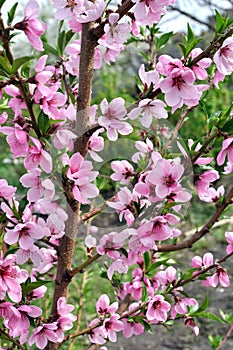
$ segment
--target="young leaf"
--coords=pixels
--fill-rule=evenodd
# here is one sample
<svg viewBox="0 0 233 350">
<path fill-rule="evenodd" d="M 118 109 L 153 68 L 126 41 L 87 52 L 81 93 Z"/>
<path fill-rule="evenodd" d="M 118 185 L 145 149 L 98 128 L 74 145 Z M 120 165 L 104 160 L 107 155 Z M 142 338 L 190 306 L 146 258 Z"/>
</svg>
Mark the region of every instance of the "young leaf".
<svg viewBox="0 0 233 350">
<path fill-rule="evenodd" d="M 65 30 L 64 30 L 59 34 L 57 42 L 57 48 L 60 55 L 62 56 L 64 51 L 65 45 Z"/>
<path fill-rule="evenodd" d="M 9 12 L 8 13 L 8 19 L 7 23 L 9 26 L 12 22 L 14 18 L 16 9 L 18 5 L 18 2 L 16 2 L 11 8 Z"/>
<path fill-rule="evenodd" d="M 0 10 L 1 8 L 5 2 L 7 0 L 0 0 Z"/>
<path fill-rule="evenodd" d="M 25 57 L 21 57 L 14 60 L 12 67 L 12 74 L 15 74 L 18 69 L 24 64 L 27 62 L 28 62 L 34 58 L 34 56 L 23 56 Z"/>
<path fill-rule="evenodd" d="M 144 266 L 145 270 L 147 270 L 149 266 L 150 262 L 150 255 L 149 251 L 146 251 L 143 255 L 144 262 Z"/>
<path fill-rule="evenodd" d="M 43 46 L 45 53 L 49 53 L 54 55 L 55 56 L 59 56 L 57 50 L 47 43 L 45 42 L 43 42 Z"/>
<path fill-rule="evenodd" d="M 23 284 L 21 284 L 22 288 L 23 296 L 26 296 L 26 294 L 32 291 L 37 288 L 46 284 L 52 283 L 52 281 L 39 281 L 31 282 L 27 283 L 27 281 Z"/>
<path fill-rule="evenodd" d="M 216 33 L 220 33 L 219 34 L 224 30 L 223 27 L 224 29 L 224 24 L 225 20 L 217 10 L 215 10 L 216 18 Z"/>
<path fill-rule="evenodd" d="M 69 42 L 75 34 L 72 30 L 70 30 L 66 33 L 65 40 L 65 48 Z"/>
<path fill-rule="evenodd" d="M 166 33 L 162 35 L 158 38 L 156 38 L 156 47 L 157 51 L 165 45 L 173 35 L 173 32 L 170 32 Z"/>
<path fill-rule="evenodd" d="M 6 56 L 2 57 L 4 56 L 0 56 L 0 69 L 6 73 L 9 74 L 11 74 L 11 66 L 9 62 L 7 57 Z"/>
</svg>

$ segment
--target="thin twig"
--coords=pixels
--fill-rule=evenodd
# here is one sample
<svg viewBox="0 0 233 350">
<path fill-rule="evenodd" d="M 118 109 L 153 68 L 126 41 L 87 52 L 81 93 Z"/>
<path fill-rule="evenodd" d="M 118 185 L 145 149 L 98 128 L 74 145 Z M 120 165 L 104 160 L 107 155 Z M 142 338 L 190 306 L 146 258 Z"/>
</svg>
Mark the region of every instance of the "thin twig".
<svg viewBox="0 0 233 350">
<path fill-rule="evenodd" d="M 222 348 L 223 346 L 227 341 L 230 337 L 233 331 L 233 323 L 232 323 L 227 333 L 219 345 L 216 349 L 217 350 L 223 349 Z"/>
<path fill-rule="evenodd" d="M 182 242 L 175 244 L 164 244 L 158 245 L 158 251 L 161 252 L 167 252 L 176 251 L 192 247 L 194 243 L 195 243 L 208 233 L 210 229 L 215 223 L 219 218 L 224 211 L 228 206 L 228 205 L 232 203 L 233 191 L 233 186 L 230 191 L 226 197 L 224 201 L 220 206 L 216 208 L 216 210 L 208 221 L 201 229 L 196 231 L 190 238 Z"/>
<path fill-rule="evenodd" d="M 0 329 L 0 333 L 2 334 L 10 340 L 18 349 L 25 350 L 25 347 L 23 346 L 21 346 L 21 344 L 7 333 L 7 332 L 2 329 Z"/>
</svg>

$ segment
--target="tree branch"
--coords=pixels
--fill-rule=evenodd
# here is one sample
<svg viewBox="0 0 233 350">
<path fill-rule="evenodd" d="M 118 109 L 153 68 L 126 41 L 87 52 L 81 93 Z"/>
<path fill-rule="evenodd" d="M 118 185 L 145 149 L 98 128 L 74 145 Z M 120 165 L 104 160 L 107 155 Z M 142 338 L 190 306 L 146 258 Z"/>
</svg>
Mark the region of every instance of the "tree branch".
<svg viewBox="0 0 233 350">
<path fill-rule="evenodd" d="M 208 233 L 210 229 L 215 223 L 219 218 L 224 211 L 228 206 L 228 205 L 232 203 L 233 191 L 233 187 L 232 187 L 225 200 L 222 205 L 219 206 L 214 213 L 207 223 L 199 230 L 194 233 L 190 238 L 180 243 L 176 244 L 164 244 L 158 245 L 158 251 L 161 252 L 167 252 L 180 250 L 192 247 L 194 243 L 195 243 Z"/>
<path fill-rule="evenodd" d="M 233 331 L 233 323 L 232 323 L 227 333 L 219 345 L 216 349 L 217 350 L 223 349 L 222 348 L 227 341 L 230 337 Z"/>
</svg>

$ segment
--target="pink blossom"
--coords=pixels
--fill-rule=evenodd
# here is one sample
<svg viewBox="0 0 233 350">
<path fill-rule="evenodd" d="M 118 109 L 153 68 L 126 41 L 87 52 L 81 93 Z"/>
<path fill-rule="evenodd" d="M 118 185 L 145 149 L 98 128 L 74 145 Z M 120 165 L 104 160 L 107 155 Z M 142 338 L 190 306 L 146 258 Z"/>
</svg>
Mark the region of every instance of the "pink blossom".
<svg viewBox="0 0 233 350">
<path fill-rule="evenodd" d="M 188 106 L 193 106 L 198 104 L 201 94 L 198 90 L 197 86 L 194 86 L 195 76 L 191 69 L 187 68 L 183 70 L 173 70 L 170 75 L 161 82 L 160 86 L 163 93 L 165 93 L 165 100 L 168 105 L 172 107 L 172 112 L 181 107 L 185 104 Z"/>
<path fill-rule="evenodd" d="M 155 191 L 156 195 L 160 198 L 164 198 L 168 195 L 179 190 L 180 190 L 181 186 L 179 182 L 180 181 L 184 171 L 184 167 L 180 164 L 176 164 L 175 162 L 171 163 L 169 160 L 163 159 L 159 159 L 156 165 L 156 166 L 147 177 L 148 181 L 153 184 L 156 185 Z"/>
<path fill-rule="evenodd" d="M 143 271 L 139 268 L 135 268 L 132 273 L 133 280 L 126 286 L 127 292 L 128 293 L 132 295 L 134 299 L 139 300 L 142 298 L 142 289 L 143 285 L 145 285 L 147 289 L 148 294 L 152 297 L 154 295 L 154 291 L 152 287 L 151 286 L 149 279 L 146 278 Z"/>
<path fill-rule="evenodd" d="M 207 68 L 211 65 L 212 61 L 210 58 L 204 58 L 200 60 L 199 61 L 197 64 L 191 66 L 191 68 L 195 75 L 197 79 L 202 80 L 204 80 L 208 78 L 208 74 L 206 70 L 206 68 Z M 192 59 L 192 60 L 204 51 L 200 48 L 196 48 L 191 51 L 190 56 Z"/>
<path fill-rule="evenodd" d="M 61 119 L 60 111 L 58 107 L 62 107 L 66 103 L 67 97 L 67 96 L 59 92 L 54 92 L 54 94 L 47 97 L 47 96 L 44 97 L 42 103 L 42 108 L 45 114 L 52 119 L 57 120 L 57 119 Z"/>
<path fill-rule="evenodd" d="M 220 152 L 218 153 L 217 158 L 217 163 L 219 166 L 224 164 L 227 153 L 228 155 L 228 160 L 230 164 L 233 164 L 233 137 L 228 137 L 230 138 L 225 139 L 222 144 L 222 148 Z"/>
<path fill-rule="evenodd" d="M 116 181 L 120 181 L 121 184 L 125 184 L 129 182 L 134 173 L 134 169 L 132 165 L 126 160 L 121 160 L 123 161 L 115 161 L 111 162 L 111 167 L 114 171 L 114 172 L 110 177 L 112 180 Z"/>
<path fill-rule="evenodd" d="M 5 112 L 4 112 L 0 114 L 0 125 L 5 123 L 8 117 L 8 114 Z"/>
<path fill-rule="evenodd" d="M 97 243 L 96 238 L 91 235 L 87 235 L 85 239 L 85 244 L 88 249 L 93 249 L 91 248 L 96 247 Z"/>
<path fill-rule="evenodd" d="M 45 179 L 41 181 L 41 170 L 37 168 L 33 170 L 32 171 L 25 174 L 20 178 L 20 181 L 24 187 L 29 188 L 28 192 L 27 193 L 27 198 L 29 202 L 35 202 L 40 198 L 43 196 L 45 200 L 50 200 L 53 198 L 55 191 L 54 185 L 50 179 Z"/>
<path fill-rule="evenodd" d="M 69 55 L 69 58 L 67 62 L 65 62 L 65 66 L 68 72 L 74 76 L 78 76 L 79 74 L 80 55 L 81 47 L 81 41 L 79 40 L 74 40 L 73 42 L 66 47 L 66 51 Z M 100 69 L 102 65 L 102 54 L 99 48 L 95 48 L 94 57 L 94 69 Z"/>
<path fill-rule="evenodd" d="M 154 146 L 152 142 L 149 138 L 148 139 L 147 137 L 145 142 L 141 141 L 136 141 L 135 144 L 135 148 L 139 151 L 132 156 L 132 160 L 134 163 L 138 163 L 139 159 L 141 158 L 145 159 L 146 157 L 151 155 L 152 159 L 154 155 L 154 158 L 162 158 L 162 157 L 159 152 L 155 152 L 154 150 Z"/>
<path fill-rule="evenodd" d="M 10 328 L 6 325 L 8 324 L 8 320 L 13 316 L 16 317 L 20 317 L 20 314 L 18 310 L 13 305 L 11 302 L 0 301 L 0 316 L 3 320 L 4 324 L 7 328 Z"/>
<path fill-rule="evenodd" d="M 22 297 L 22 290 L 20 284 L 25 281 L 28 277 L 28 273 L 24 270 L 20 270 L 19 266 L 15 266 L 15 259 L 16 259 L 15 255 L 8 254 L 5 259 L 1 257 L 0 260 L 0 267 L 1 271 L 0 280 L 0 299 L 4 299 L 6 292 L 11 300 L 15 302 L 20 302 Z"/>
<path fill-rule="evenodd" d="M 148 305 L 147 308 L 146 316 L 149 321 L 153 321 L 164 322 L 167 320 L 167 314 L 171 307 L 171 305 L 166 301 L 165 301 L 163 296 L 161 295 L 157 295 L 150 300 Z"/>
<path fill-rule="evenodd" d="M 171 57 L 168 55 L 161 55 L 159 58 L 158 62 L 156 65 L 156 69 L 159 73 L 163 75 L 168 76 L 173 72 L 178 72 L 184 70 L 185 68 L 182 61 L 179 59 L 175 59 Z"/>
<path fill-rule="evenodd" d="M 197 301 L 193 298 L 181 298 L 175 297 L 176 302 L 174 306 L 172 307 L 171 314 L 172 319 L 175 319 L 176 315 L 179 314 L 187 314 L 188 312 L 188 306 L 192 306 L 197 305 Z"/>
<path fill-rule="evenodd" d="M 12 199 L 15 194 L 15 193 L 17 189 L 18 188 L 8 185 L 7 181 L 4 179 L 0 179 L 0 198 L 3 198 L 7 200 Z"/>
<path fill-rule="evenodd" d="M 185 320 L 185 325 L 187 328 L 191 328 L 191 329 L 197 337 L 199 334 L 199 328 L 195 323 L 193 319 L 189 317 L 188 316 Z"/>
<path fill-rule="evenodd" d="M 120 254 L 116 251 L 118 250 L 122 247 L 123 247 L 125 243 L 125 239 L 127 238 L 127 234 L 124 229 L 120 235 L 120 237 L 119 238 L 119 233 L 115 232 L 111 232 L 102 236 L 99 243 L 100 243 L 97 247 L 97 251 L 100 255 L 104 255 L 107 254 L 110 258 L 117 259 Z"/>
<path fill-rule="evenodd" d="M 128 115 L 130 119 L 134 120 L 135 119 L 140 115 L 142 115 L 142 119 L 141 117 L 140 121 L 143 127 L 149 128 L 150 127 L 153 120 L 153 118 L 159 119 L 168 117 L 168 113 L 165 109 L 166 105 L 164 102 L 159 100 L 143 99 L 144 100 L 140 101 L 138 107 L 132 109 Z"/>
<path fill-rule="evenodd" d="M 73 15 L 77 15 L 83 13 L 85 9 L 84 2 L 86 1 L 82 0 L 76 0 L 75 2 L 67 0 L 53 0 L 52 2 L 55 8 L 57 8 L 57 10 L 55 14 L 55 19 L 59 20 L 63 20 Z"/>
<path fill-rule="evenodd" d="M 9 107 L 11 107 L 15 114 L 15 118 L 22 116 L 22 109 L 27 109 L 26 104 L 21 94 L 19 89 L 15 86 L 13 85 L 9 85 L 4 88 L 5 92 L 9 95 L 13 97 L 8 103 Z"/>
<path fill-rule="evenodd" d="M 127 119 L 125 117 L 127 112 L 125 106 L 124 107 L 125 102 L 123 98 L 119 97 L 120 98 L 116 98 L 109 103 L 108 103 L 106 99 L 103 100 L 100 105 L 103 116 L 98 117 L 98 123 L 102 126 L 106 128 L 107 132 L 107 137 L 112 141 L 116 141 L 118 138 L 118 132 L 122 135 L 126 135 L 130 134 L 133 130 L 132 126 L 123 120 Z"/>
<path fill-rule="evenodd" d="M 170 283 L 170 285 L 174 285 L 177 279 L 177 271 L 173 266 L 169 266 L 167 269 L 160 271 L 157 272 L 155 276 L 156 280 L 162 285 L 165 287 L 164 290 Z"/>
<path fill-rule="evenodd" d="M 95 344 L 99 344 L 101 345 L 106 343 L 105 336 L 105 334 L 103 334 L 103 327 L 95 327 L 95 328 L 91 330 L 88 334 L 88 336 L 91 342 Z M 99 324 L 99 320 L 100 319 L 96 318 L 94 320 L 93 319 L 89 325 L 91 327 L 96 325 Z"/>
<path fill-rule="evenodd" d="M 55 249 L 53 249 L 41 248 L 40 251 L 41 258 L 41 262 L 40 264 L 36 266 L 36 271 L 37 271 L 41 274 L 43 274 L 47 272 L 56 264 L 57 260 L 57 253 Z"/>
<path fill-rule="evenodd" d="M 140 67 L 138 72 L 140 80 L 141 80 L 144 86 L 144 91 L 146 91 L 152 86 L 154 91 L 160 87 L 160 77 L 157 71 L 155 70 L 151 70 L 147 72 L 145 70 L 145 66 L 143 63 Z"/>
<path fill-rule="evenodd" d="M 106 338 L 108 337 L 111 342 L 116 342 L 117 340 L 117 336 L 116 332 L 118 332 L 122 330 L 124 325 L 122 321 L 119 320 L 120 316 L 121 315 L 115 314 L 114 314 L 109 317 L 111 318 L 106 318 L 103 323 L 103 326 L 101 326 L 102 331 L 105 339 Z"/>
<path fill-rule="evenodd" d="M 197 188 L 197 192 L 200 199 L 202 200 L 203 196 L 208 196 L 209 194 L 209 189 L 210 183 L 216 181 L 218 178 L 219 180 L 219 173 L 215 170 L 209 170 L 200 175 L 198 175 L 198 178 L 196 182 Z"/>
<path fill-rule="evenodd" d="M 213 81 L 214 86 L 219 89 L 219 82 L 223 82 L 225 78 L 225 75 L 220 73 L 218 70 L 217 70 L 214 76 Z"/>
<path fill-rule="evenodd" d="M 28 151 L 28 136 L 27 132 L 22 129 L 17 123 L 15 126 L 16 127 L 4 126 L 0 128 L 1 133 L 5 134 L 7 136 L 6 140 L 10 147 L 11 152 L 13 155 L 13 157 L 21 157 L 26 155 Z"/>
<path fill-rule="evenodd" d="M 54 147 L 59 150 L 60 150 L 67 147 L 70 152 L 73 148 L 73 139 L 75 139 L 78 137 L 73 132 L 67 129 L 65 129 L 61 126 L 56 129 L 53 140 Z"/>
<path fill-rule="evenodd" d="M 199 256 L 194 256 L 196 257 L 192 258 L 192 267 L 195 268 L 206 268 L 212 265 L 213 265 L 214 260 L 213 258 L 213 254 L 211 253 L 205 253 L 203 257 L 203 259 Z"/>
<path fill-rule="evenodd" d="M 128 226 L 130 226 L 134 220 L 135 219 L 134 212 L 135 214 L 135 209 L 133 203 L 133 201 L 137 201 L 136 195 L 135 197 L 126 186 L 117 193 L 117 197 L 116 201 L 112 202 L 108 202 L 108 206 L 109 206 L 115 209 L 119 214 L 119 219 L 121 222 L 124 216 Z"/>
<path fill-rule="evenodd" d="M 162 15 L 166 13 L 166 11 L 165 6 L 174 3 L 175 0 L 159 0 L 161 1 L 154 0 L 144 1 L 134 0 L 135 3 L 136 1 L 136 6 L 134 12 L 135 18 L 140 24 L 144 26 L 148 25 L 152 26 L 155 22 L 159 22 Z"/>
<path fill-rule="evenodd" d="M 35 343 L 38 348 L 40 349 L 44 349 L 47 345 L 48 341 L 55 343 L 57 342 L 57 337 L 56 333 L 57 327 L 57 322 L 52 322 L 54 323 L 44 324 L 43 324 L 35 328 L 32 335 L 30 337 L 28 341 L 29 346 L 31 346 Z"/>
<path fill-rule="evenodd" d="M 39 307 L 32 305 L 31 306 L 27 305 L 20 305 L 17 310 L 18 310 L 19 314 L 17 315 L 12 315 L 8 322 L 8 326 L 10 330 L 9 334 L 14 338 L 20 336 L 20 344 L 24 344 L 25 343 L 27 338 L 28 332 L 30 326 L 30 322 L 28 316 L 34 318 L 41 316 L 42 312 L 42 311 Z"/>
<path fill-rule="evenodd" d="M 82 23 L 86 23 L 92 21 L 94 21 L 101 17 L 105 8 L 105 4 L 104 0 L 95 0 L 95 2 L 94 2 L 87 0 L 84 2 L 85 10 L 75 16 L 78 22 Z"/>
<path fill-rule="evenodd" d="M 25 8 L 23 21 L 17 23 L 14 27 L 17 29 L 23 30 L 27 36 L 29 41 L 33 47 L 39 51 L 43 51 L 43 45 L 41 40 L 40 37 L 45 32 L 46 28 L 46 24 L 39 20 L 38 19 L 39 9 L 39 5 L 37 1 L 35 0 L 30 0 L 27 4 Z"/>
<path fill-rule="evenodd" d="M 88 145 L 88 152 L 92 159 L 98 162 L 102 162 L 104 160 L 95 152 L 99 152 L 103 150 L 104 148 L 104 138 L 101 136 L 99 136 L 99 132 L 101 132 L 101 130 L 98 130 L 90 137 Z"/>
<path fill-rule="evenodd" d="M 56 72 L 58 74 L 57 68 L 56 68 L 52 66 L 46 66 L 46 62 L 48 57 L 48 55 L 42 55 L 38 60 L 36 64 L 35 70 L 36 72 L 35 78 L 36 84 L 31 84 L 30 87 L 30 92 L 34 94 L 34 98 L 35 102 L 39 104 L 41 103 L 41 99 L 45 98 L 50 99 L 58 89 L 61 85 L 59 81 L 55 80 L 57 81 L 52 80 L 52 77 L 56 76 Z M 35 88 L 37 88 L 35 92 L 34 93 Z"/>
<path fill-rule="evenodd" d="M 233 232 L 228 231 L 225 233 L 225 237 L 228 243 L 229 243 L 226 249 L 227 254 L 231 254 L 233 251 Z"/>
<path fill-rule="evenodd" d="M 219 282 L 222 287 L 226 288 L 230 286 L 230 279 L 225 269 L 218 265 L 215 273 L 213 276 L 207 277 L 207 280 L 211 286 L 215 288 L 218 284 Z"/>
<path fill-rule="evenodd" d="M 43 298 L 47 290 L 47 287 L 43 285 L 43 286 L 38 287 L 31 291 L 26 294 L 26 299 L 29 301 Z"/>
<path fill-rule="evenodd" d="M 50 173 L 52 170 L 52 158 L 50 154 L 46 151 L 43 148 L 43 146 L 40 140 L 33 138 L 35 137 L 30 137 L 31 140 L 34 144 L 34 146 L 30 146 L 28 149 L 28 154 L 24 161 L 24 165 L 27 170 L 33 170 L 39 165 L 41 166 L 42 170 L 43 170 L 47 173 Z"/>
<path fill-rule="evenodd" d="M 122 320 L 124 323 L 123 333 L 124 337 L 128 339 L 134 335 L 139 335 L 143 333 L 144 333 L 144 329 L 143 325 L 137 322 L 129 322 L 128 319 L 124 318 Z M 129 307 L 129 312 L 131 312 L 139 306 L 139 303 L 131 303 Z M 134 313 L 130 316 L 134 316 L 136 314 Z"/>
<path fill-rule="evenodd" d="M 86 161 L 80 153 L 74 153 L 70 159 L 66 158 L 67 159 L 63 158 L 63 165 L 69 165 L 69 168 L 66 174 L 67 177 L 74 182 L 73 190 L 72 191 L 75 199 L 80 202 L 84 204 L 89 203 L 88 198 L 93 198 L 97 196 L 99 192 L 97 187 L 93 184 L 89 182 L 93 181 L 97 177 L 98 173 L 97 171 L 91 171 L 93 167 L 91 161 Z"/>
<path fill-rule="evenodd" d="M 103 35 L 98 41 L 99 44 L 106 48 L 106 50 L 104 54 L 104 59 L 106 63 L 110 65 L 110 62 L 114 62 L 116 61 L 116 57 L 118 57 L 121 51 L 124 50 L 125 46 L 123 44 L 119 44 L 115 43 L 111 44 L 111 45 L 106 42 L 106 35 Z"/>
<path fill-rule="evenodd" d="M 21 265 L 28 261 L 30 259 L 35 266 L 38 266 L 41 262 L 42 261 L 39 248 L 37 246 L 33 245 L 30 248 L 26 249 L 19 248 L 16 253 L 16 263 L 19 265 Z"/>
<path fill-rule="evenodd" d="M 128 271 L 128 267 L 126 263 L 121 259 L 116 259 L 110 266 L 107 271 L 107 275 L 110 280 L 112 280 L 112 277 L 115 271 L 119 272 L 117 273 L 126 274 Z"/>
<path fill-rule="evenodd" d="M 57 320 L 57 328 L 56 334 L 58 337 L 58 341 L 61 342 L 64 338 L 64 330 L 70 330 L 73 326 L 73 322 L 76 321 L 77 317 L 70 313 L 74 310 L 74 306 L 70 304 L 67 304 L 66 301 L 65 297 L 60 297 L 57 302 L 57 316 L 59 316 Z"/>
<path fill-rule="evenodd" d="M 217 67 L 217 69 L 221 74 L 225 75 L 229 75 L 232 73 L 233 69 L 233 38 L 231 37 L 227 37 L 229 38 L 225 39 L 221 47 L 214 55 L 213 60 Z"/>
<path fill-rule="evenodd" d="M 105 317 L 109 315 L 110 313 L 111 315 L 113 314 L 117 311 L 118 307 L 118 302 L 114 302 L 114 303 L 110 305 L 110 301 L 108 296 L 106 294 L 102 294 L 104 295 L 101 295 L 96 304 L 96 310 L 98 314 Z"/>
<path fill-rule="evenodd" d="M 50 232 L 49 228 L 47 228 L 43 219 L 39 218 L 37 223 L 33 222 L 22 223 L 18 223 L 13 229 L 6 229 L 6 233 L 4 239 L 6 243 L 10 244 L 10 245 L 15 243 L 18 242 L 20 247 L 25 250 L 29 249 L 33 246 L 35 238 L 36 239 L 40 239 L 44 237 L 45 236 L 50 236 Z"/>
<path fill-rule="evenodd" d="M 208 191 L 208 196 L 207 194 L 203 194 L 201 197 L 202 201 L 209 202 L 218 203 L 219 199 L 224 196 L 225 190 L 223 185 L 216 189 L 212 187 L 210 187 Z"/>
<path fill-rule="evenodd" d="M 104 29 L 104 30 L 106 34 L 105 38 L 106 42 L 110 45 L 115 43 L 119 44 L 123 44 L 126 40 L 127 37 L 130 32 L 131 29 L 129 24 L 125 23 L 118 23 L 119 18 L 119 14 L 117 13 L 111 13 L 109 16 L 109 23 L 105 24 Z"/>
</svg>

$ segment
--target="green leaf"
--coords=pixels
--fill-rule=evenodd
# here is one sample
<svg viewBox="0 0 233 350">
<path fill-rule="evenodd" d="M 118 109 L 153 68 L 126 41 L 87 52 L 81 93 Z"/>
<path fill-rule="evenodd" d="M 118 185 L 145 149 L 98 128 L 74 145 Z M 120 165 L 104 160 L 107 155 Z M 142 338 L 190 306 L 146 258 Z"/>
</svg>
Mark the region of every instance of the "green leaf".
<svg viewBox="0 0 233 350">
<path fill-rule="evenodd" d="M 167 33 L 166 33 L 162 35 L 158 38 L 156 38 L 156 47 L 157 51 L 165 45 L 174 34 L 172 33 L 174 32 L 169 32 Z"/>
<path fill-rule="evenodd" d="M 7 57 L 6 56 L 2 57 L 4 56 L 0 56 L 0 69 L 9 75 L 10 73 L 11 75 L 11 66 L 9 61 Z"/>
<path fill-rule="evenodd" d="M 229 323 L 227 324 L 231 324 L 233 321 L 233 314 L 227 314 L 223 312 L 224 311 L 220 309 L 219 312 L 224 322 Z"/>
<path fill-rule="evenodd" d="M 137 321 L 142 324 L 145 330 L 146 331 L 152 334 L 153 334 L 153 332 L 152 328 L 150 324 L 143 320 L 138 321 L 140 320 Z"/>
<path fill-rule="evenodd" d="M 65 38 L 66 40 L 65 30 L 64 30 L 59 34 L 57 42 L 57 48 L 60 55 L 62 56 L 64 51 L 65 45 Z"/>
<path fill-rule="evenodd" d="M 150 262 L 150 253 L 151 252 L 147 251 L 143 254 L 144 263 L 144 267 L 146 271 L 147 270 L 149 266 Z"/>
<path fill-rule="evenodd" d="M 76 33 L 71 30 L 70 30 L 66 33 L 65 40 L 65 48 L 69 42 L 75 34 Z"/>
<path fill-rule="evenodd" d="M 223 27 L 224 29 L 225 20 L 217 10 L 215 10 L 216 18 L 216 33 L 220 33 L 218 34 L 222 33 L 223 29 L 224 31 Z"/>
<path fill-rule="evenodd" d="M 220 120 L 221 115 L 222 117 L 222 111 L 217 111 L 213 113 L 212 113 L 207 120 L 207 123 L 212 126 L 215 125 L 215 126 L 218 125 L 218 124 Z"/>
<path fill-rule="evenodd" d="M 143 302 L 147 301 L 148 297 L 148 294 L 146 286 L 143 284 L 142 287 L 142 302 Z"/>
<path fill-rule="evenodd" d="M 59 55 L 56 49 L 52 47 L 52 46 L 45 42 L 43 42 L 43 47 L 45 52 L 48 53 L 53 54 L 55 56 L 59 56 Z"/>
<path fill-rule="evenodd" d="M 190 26 L 188 22 L 187 27 L 187 37 L 188 41 L 193 41 L 194 38 L 195 40 L 195 35 Z"/>
<path fill-rule="evenodd" d="M 9 26 L 12 22 L 14 18 L 16 9 L 18 5 L 18 2 L 16 2 L 11 8 L 9 12 L 8 13 L 8 19 L 7 23 Z"/>
<path fill-rule="evenodd" d="M 3 213 L 0 217 L 0 223 L 3 223 L 6 219 L 6 213 Z"/>
<path fill-rule="evenodd" d="M 49 126 L 49 119 L 47 115 L 42 111 L 41 111 L 38 117 L 38 126 L 40 131 L 42 135 L 46 135 L 45 134 Z"/>
<path fill-rule="evenodd" d="M 198 316 L 208 308 L 209 304 L 209 299 L 207 295 L 203 303 L 202 304 L 195 312 L 191 313 L 192 316 Z"/>
<path fill-rule="evenodd" d="M 7 0 L 0 0 L 0 10 L 1 8 L 5 2 Z"/>
<path fill-rule="evenodd" d="M 201 312 L 197 315 L 200 317 L 201 317 L 209 319 L 216 321 L 220 323 L 225 323 L 225 321 L 221 319 L 217 316 L 211 312 Z"/>
<path fill-rule="evenodd" d="M 34 58 L 34 56 L 23 56 L 25 57 L 21 57 L 14 60 L 12 67 L 12 74 L 15 74 L 18 69 L 24 64 L 28 62 Z"/>
<path fill-rule="evenodd" d="M 19 249 L 19 248 L 20 247 L 17 246 L 13 247 L 7 250 L 5 254 L 4 253 L 4 257 L 8 256 L 8 255 L 16 253 Z"/>
<path fill-rule="evenodd" d="M 184 57 L 186 57 L 186 48 L 184 44 L 178 43 L 180 44 L 178 44 Z"/>
<path fill-rule="evenodd" d="M 21 284 L 22 288 L 22 292 L 24 297 L 26 296 L 26 294 L 41 286 L 51 283 L 52 283 L 52 281 L 48 281 L 44 280 L 46 281 L 41 281 L 31 282 L 27 283 L 27 280 L 25 283 Z"/>
<path fill-rule="evenodd" d="M 151 272 L 150 273 L 154 270 L 156 269 L 161 265 L 167 264 L 165 263 L 170 259 L 168 258 L 164 259 L 161 259 L 161 260 L 154 263 L 148 268 L 147 272 Z"/>
</svg>

